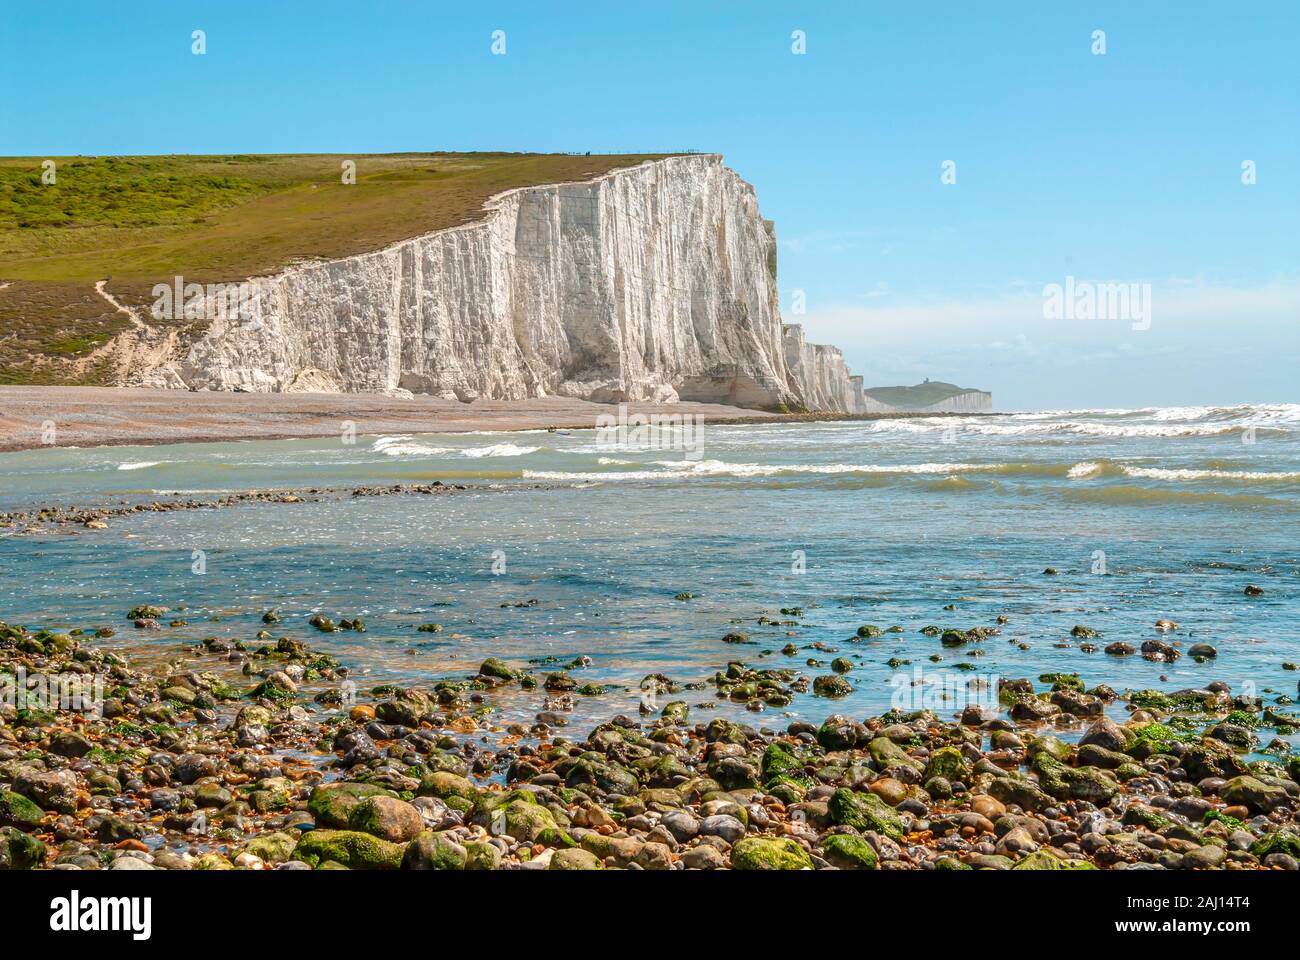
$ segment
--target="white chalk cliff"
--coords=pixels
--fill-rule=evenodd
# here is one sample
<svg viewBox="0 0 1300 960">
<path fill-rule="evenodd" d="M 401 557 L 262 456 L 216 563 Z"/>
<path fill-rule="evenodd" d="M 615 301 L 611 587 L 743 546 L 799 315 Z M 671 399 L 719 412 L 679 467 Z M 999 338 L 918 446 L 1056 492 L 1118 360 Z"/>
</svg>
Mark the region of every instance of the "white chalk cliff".
<svg viewBox="0 0 1300 960">
<path fill-rule="evenodd" d="M 515 189 L 491 199 L 480 222 L 419 236 L 370 253 L 289 267 L 275 276 L 253 279 L 258 295 L 236 320 L 214 320 L 183 357 L 147 371 L 137 381 L 148 385 L 248 391 L 407 391 L 444 397 L 517 399 L 558 394 L 601 401 L 682 399 L 853 412 L 888 408 L 869 400 L 835 348 L 806 344 L 801 327 L 781 324 L 776 283 L 776 242 L 772 223 L 761 218 L 753 189 L 715 155 L 689 155 L 643 163 L 589 181 Z"/>
</svg>

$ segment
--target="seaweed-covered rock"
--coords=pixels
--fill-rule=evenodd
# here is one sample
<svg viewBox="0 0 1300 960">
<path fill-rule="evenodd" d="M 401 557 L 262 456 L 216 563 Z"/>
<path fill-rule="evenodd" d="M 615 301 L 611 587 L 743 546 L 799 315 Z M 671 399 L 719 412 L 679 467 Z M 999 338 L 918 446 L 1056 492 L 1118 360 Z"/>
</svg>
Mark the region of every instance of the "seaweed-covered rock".
<svg viewBox="0 0 1300 960">
<path fill-rule="evenodd" d="M 44 814 L 40 807 L 30 799 L 12 791 L 0 790 L 0 826 L 10 826 L 29 831 L 35 829 L 42 821 Z"/>
<path fill-rule="evenodd" d="M 1103 806 L 1120 790 L 1119 785 L 1107 771 L 1093 767 L 1070 768 L 1044 751 L 1034 755 L 1030 767 L 1038 774 L 1040 786 L 1044 792 L 1058 799 L 1082 800 Z"/>
<path fill-rule="evenodd" d="M 317 829 L 307 832 L 299 839 L 292 857 L 314 867 L 330 861 L 352 869 L 396 869 L 402 864 L 404 846 L 357 831 Z"/>
<path fill-rule="evenodd" d="M 813 865 L 811 857 L 795 840 L 788 838 L 749 837 L 738 841 L 731 849 L 731 867 L 737 870 L 791 870 L 812 869 Z"/>
<path fill-rule="evenodd" d="M 1057 856 L 1044 850 L 1040 850 L 1029 854 L 1010 869 L 1017 870 L 1095 870 L 1095 866 L 1087 861 L 1069 860 Z"/>
<path fill-rule="evenodd" d="M 421 780 L 417 792 L 418 796 L 430 796 L 445 800 L 451 797 L 459 797 L 471 801 L 477 800 L 479 791 L 470 780 L 450 771 L 438 770 L 425 775 Z"/>
<path fill-rule="evenodd" d="M 297 841 L 292 835 L 282 832 L 273 832 L 258 836 L 249 842 L 244 851 L 267 863 L 277 864 L 288 861 L 292 857 Z"/>
<path fill-rule="evenodd" d="M 837 714 L 827 718 L 818 729 L 816 733 L 817 742 L 825 749 L 831 751 L 850 749 L 869 739 L 870 735 L 863 724 L 850 718 Z"/>
<path fill-rule="evenodd" d="M 1020 806 L 1023 810 L 1040 811 L 1052 805 L 1054 800 L 1036 784 L 1023 777 L 1017 776 L 1000 776 L 992 779 L 988 788 L 988 795 L 1003 804 Z"/>
<path fill-rule="evenodd" d="M 841 787 L 833 793 L 828 802 L 828 809 L 831 820 L 838 825 L 850 826 L 860 830 L 875 831 L 897 841 L 905 834 L 902 818 L 880 798 L 870 793 L 860 793 Z"/>
<path fill-rule="evenodd" d="M 1251 854 L 1261 860 L 1272 854 L 1279 853 L 1289 856 L 1300 861 L 1300 834 L 1292 828 L 1283 828 L 1262 837 L 1255 841 L 1250 848 Z"/>
<path fill-rule="evenodd" d="M 571 848 L 556 851 L 551 860 L 547 869 L 565 871 L 574 871 L 597 870 L 603 868 L 600 861 L 593 853 L 581 848 Z"/>
<path fill-rule="evenodd" d="M 1264 783 L 1253 776 L 1240 776 L 1228 781 L 1220 793 L 1223 800 L 1232 805 L 1242 805 L 1253 813 L 1267 813 L 1287 802 L 1288 795 L 1283 787 Z"/>
<path fill-rule="evenodd" d="M 909 755 L 903 748 L 887 737 L 883 736 L 877 736 L 868 743 L 868 750 L 872 757 L 882 770 L 888 771 L 900 767 L 910 768 L 918 773 L 923 773 L 923 764 L 917 759 Z"/>
<path fill-rule="evenodd" d="M 363 799 L 352 808 L 349 817 L 349 825 L 352 830 L 361 831 L 391 842 L 404 842 L 414 839 L 425 827 L 419 811 L 411 804 L 391 796 L 377 795 Z"/>
<path fill-rule="evenodd" d="M 931 753 L 924 772 L 923 780 L 928 781 L 936 777 L 944 779 L 951 783 L 959 781 L 966 782 L 969 778 L 969 767 L 960 750 L 955 747 L 943 747 Z"/>
<path fill-rule="evenodd" d="M 489 657 L 482 664 L 479 671 L 480 675 L 508 681 L 519 679 L 524 672 L 512 668 L 501 659 L 494 657 Z"/>
<path fill-rule="evenodd" d="M 878 856 L 873 848 L 862 837 L 851 834 L 833 834 L 823 842 L 823 857 L 831 864 L 841 869 L 864 870 L 873 870 L 878 868 Z"/>
<path fill-rule="evenodd" d="M 849 695 L 854 691 L 851 684 L 841 676 L 832 674 L 815 677 L 813 683 L 813 693 L 817 696 L 832 698 L 838 698 Z"/>
<path fill-rule="evenodd" d="M 34 868 L 43 864 L 46 854 L 45 843 L 11 826 L 0 827 L 0 870 L 25 870 Z"/>
<path fill-rule="evenodd" d="M 442 834 L 426 830 L 411 839 L 404 851 L 400 866 L 404 870 L 466 870 L 469 857 L 466 848 L 449 837 Z"/>
<path fill-rule="evenodd" d="M 372 784 L 353 782 L 341 782 L 314 787 L 308 801 L 308 808 L 319 826 L 343 828 L 349 827 L 352 810 L 366 798 L 377 796 L 396 797 L 394 792 Z"/>
</svg>

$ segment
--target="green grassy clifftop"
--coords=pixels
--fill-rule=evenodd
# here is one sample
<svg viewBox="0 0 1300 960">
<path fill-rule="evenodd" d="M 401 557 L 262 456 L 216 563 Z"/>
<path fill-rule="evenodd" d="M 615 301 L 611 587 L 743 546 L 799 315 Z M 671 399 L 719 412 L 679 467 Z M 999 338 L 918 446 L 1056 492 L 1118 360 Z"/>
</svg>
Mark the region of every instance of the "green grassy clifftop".
<svg viewBox="0 0 1300 960">
<path fill-rule="evenodd" d="M 153 285 L 179 275 L 192 282 L 213 283 L 269 273 L 300 259 L 345 257 L 437 230 L 481 219 L 483 203 L 493 195 L 514 188 L 587 179 L 664 155 L 595 155 L 492 153 L 410 153 L 377 155 L 273 155 L 82 157 L 54 158 L 54 183 L 42 180 L 44 158 L 0 158 L 0 383 L 104 383 L 111 365 L 100 363 L 96 353 L 130 322 L 93 289 L 95 282 L 108 279 L 107 290 L 125 305 L 147 305 Z M 343 183 L 343 162 L 355 162 L 355 184 Z"/>
</svg>

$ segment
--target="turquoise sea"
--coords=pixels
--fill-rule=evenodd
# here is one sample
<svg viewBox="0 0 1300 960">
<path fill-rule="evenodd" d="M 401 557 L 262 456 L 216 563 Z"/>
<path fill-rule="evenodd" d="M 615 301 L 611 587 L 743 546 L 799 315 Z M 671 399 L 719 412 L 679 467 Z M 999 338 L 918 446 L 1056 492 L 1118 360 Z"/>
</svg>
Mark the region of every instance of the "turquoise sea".
<svg viewBox="0 0 1300 960">
<path fill-rule="evenodd" d="M 787 707 L 752 713 L 703 689 L 686 694 L 698 719 L 715 712 L 774 727 L 831 713 L 878 714 L 918 678 L 1037 678 L 1048 672 L 1078 672 L 1088 686 L 1174 691 L 1220 680 L 1286 708 L 1300 677 L 1282 664 L 1300 660 L 1300 403 L 1222 407 L 1098 410 L 795 424 L 705 425 L 698 450 L 673 449 L 671 431 L 654 437 L 655 449 L 608 442 L 591 431 L 446 434 L 36 451 L 0 454 L 0 511 L 52 503 L 99 505 L 257 489 L 341 488 L 346 492 L 314 502 L 133 515 L 99 531 L 68 528 L 37 534 L 0 531 L 0 620 L 37 627 L 117 626 L 116 643 L 169 656 L 207 635 L 252 639 L 270 607 L 285 618 L 279 628 L 345 660 L 360 685 L 467 676 L 489 655 L 523 666 L 531 659 L 591 657 L 574 679 L 616 686 L 604 696 L 579 696 L 570 721 L 583 732 L 597 719 L 638 710 L 642 677 L 660 672 L 682 683 L 704 680 L 734 660 L 825 675 L 833 657 L 849 657 L 851 694 L 837 701 L 801 694 Z M 1213 644 L 1218 658 L 1161 663 L 1103 653 L 1107 643 Z M 141 632 L 122 619 L 139 602 L 186 607 L 187 627 Z M 347 487 L 437 481 L 467 485 L 454 495 L 350 498 Z M 948 649 L 921 628 L 999 627 L 1000 635 Z M 312 612 L 366 620 L 367 633 L 318 634 L 305 623 Z M 504 719 L 529 719 L 540 709 L 541 691 L 493 699 Z M 1091 642 L 1070 635 L 1075 624 L 1100 632 Z M 1153 627 L 1163 617 L 1181 625 L 1165 635 Z M 865 623 L 881 627 L 880 637 L 857 638 Z M 415 631 L 428 621 L 443 624 L 439 634 Z M 723 643 L 728 633 L 748 634 L 748 643 Z"/>
</svg>

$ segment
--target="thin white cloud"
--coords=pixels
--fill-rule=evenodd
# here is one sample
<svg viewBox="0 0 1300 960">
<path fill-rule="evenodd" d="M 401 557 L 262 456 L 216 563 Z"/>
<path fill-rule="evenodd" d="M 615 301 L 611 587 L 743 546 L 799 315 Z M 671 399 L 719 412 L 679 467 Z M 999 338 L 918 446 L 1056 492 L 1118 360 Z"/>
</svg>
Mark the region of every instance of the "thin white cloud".
<svg viewBox="0 0 1300 960">
<path fill-rule="evenodd" d="M 927 376 L 992 390 L 1003 397 L 1005 409 L 1071 404 L 1154 402 L 1234 402 L 1261 398 L 1299 400 L 1300 328 L 1300 279 L 1286 278 L 1254 287 L 1209 284 L 1198 278 L 1177 278 L 1152 283 L 1149 329 L 1135 329 L 1130 320 L 1045 320 L 1042 284 L 1020 283 L 1017 291 L 981 300 L 898 301 L 898 294 L 814 310 L 799 318 L 810 340 L 840 346 L 853 369 L 863 374 L 869 385 L 915 381 Z"/>
</svg>

